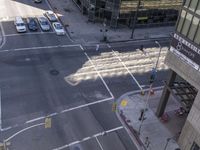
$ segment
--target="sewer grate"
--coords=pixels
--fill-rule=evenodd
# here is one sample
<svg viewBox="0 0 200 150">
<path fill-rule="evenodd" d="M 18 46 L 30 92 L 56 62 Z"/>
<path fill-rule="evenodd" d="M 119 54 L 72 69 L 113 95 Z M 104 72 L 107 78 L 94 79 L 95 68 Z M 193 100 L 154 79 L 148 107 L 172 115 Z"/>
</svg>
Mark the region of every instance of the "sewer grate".
<svg viewBox="0 0 200 150">
<path fill-rule="evenodd" d="M 59 74 L 59 71 L 54 69 L 52 70 L 50 70 L 50 74 L 55 76 Z"/>
</svg>

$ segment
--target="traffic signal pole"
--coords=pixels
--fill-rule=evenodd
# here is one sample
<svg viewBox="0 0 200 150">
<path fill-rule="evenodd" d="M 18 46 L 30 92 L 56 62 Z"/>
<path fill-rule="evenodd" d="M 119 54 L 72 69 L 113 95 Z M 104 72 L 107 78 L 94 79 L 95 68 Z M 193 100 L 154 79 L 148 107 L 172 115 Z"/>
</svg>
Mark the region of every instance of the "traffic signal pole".
<svg viewBox="0 0 200 150">
<path fill-rule="evenodd" d="M 151 93 L 154 81 L 155 81 L 156 74 L 159 61 L 159 59 L 161 52 L 162 48 L 159 42 L 157 41 L 154 42 L 159 46 L 159 52 L 157 60 L 155 66 L 155 68 L 152 68 L 152 71 L 150 77 L 150 86 L 147 97 L 145 105 L 144 111 L 141 117 L 141 122 L 138 130 L 138 134 L 140 135 L 142 126 L 145 119 L 145 114 L 147 110 L 148 112 L 148 106 Z"/>
</svg>

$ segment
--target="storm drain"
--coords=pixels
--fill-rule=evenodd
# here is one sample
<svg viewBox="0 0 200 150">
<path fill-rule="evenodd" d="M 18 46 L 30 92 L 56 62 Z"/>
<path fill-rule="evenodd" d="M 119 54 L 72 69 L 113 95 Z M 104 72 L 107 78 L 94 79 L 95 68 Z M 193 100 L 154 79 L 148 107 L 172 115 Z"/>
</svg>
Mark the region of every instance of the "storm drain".
<svg viewBox="0 0 200 150">
<path fill-rule="evenodd" d="M 54 69 L 52 69 L 51 71 L 50 69 L 50 74 L 55 76 L 59 74 L 59 71 Z"/>
</svg>

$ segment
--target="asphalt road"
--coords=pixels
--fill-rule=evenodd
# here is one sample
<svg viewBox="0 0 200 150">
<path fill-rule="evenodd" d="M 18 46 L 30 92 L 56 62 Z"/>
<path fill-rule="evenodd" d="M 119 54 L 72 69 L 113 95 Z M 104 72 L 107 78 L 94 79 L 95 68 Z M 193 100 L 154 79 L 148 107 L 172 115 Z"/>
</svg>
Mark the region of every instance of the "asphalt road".
<svg viewBox="0 0 200 150">
<path fill-rule="evenodd" d="M 49 9 L 44 0 L 42 4 L 35 4 L 31 1 L 25 0 L 1 0 L 0 5 L 1 17 L 5 40 L 3 47 L 0 50 L 0 88 L 1 92 L 0 125 L 1 129 L 0 140 L 6 139 L 16 133 L 20 133 L 10 140 L 9 149 L 22 150 L 49 150 L 58 149 L 81 150 L 137 150 L 123 127 L 112 110 L 112 102 L 124 93 L 142 88 L 147 88 L 149 83 L 148 79 L 152 68 L 155 64 L 158 54 L 158 48 L 145 50 L 148 55 L 144 55 L 138 48 L 144 41 L 140 42 L 116 43 L 108 45 L 101 45 L 98 52 L 95 46 L 87 47 L 72 43 L 67 36 L 57 37 L 53 30 L 49 32 L 43 32 L 39 30 L 36 32 L 29 32 L 20 34 L 16 33 L 13 23 L 13 18 L 18 14 L 23 17 L 32 16 L 41 16 L 45 10 Z M 167 79 L 167 69 L 161 64 L 158 71 L 155 86 L 162 86 L 162 80 Z M 43 124 L 45 117 L 52 117 L 52 127 L 49 129 L 45 129 Z M 145 41 L 145 48 L 153 47 L 157 47 L 153 41 Z M 160 59 L 162 63 L 167 48 L 163 48 L 163 52 Z M 32 126 L 36 126 L 21 133 L 19 131 Z M 161 42 L 162 46 L 167 45 L 167 42 Z M 108 134 L 102 135 L 107 130 Z"/>
</svg>

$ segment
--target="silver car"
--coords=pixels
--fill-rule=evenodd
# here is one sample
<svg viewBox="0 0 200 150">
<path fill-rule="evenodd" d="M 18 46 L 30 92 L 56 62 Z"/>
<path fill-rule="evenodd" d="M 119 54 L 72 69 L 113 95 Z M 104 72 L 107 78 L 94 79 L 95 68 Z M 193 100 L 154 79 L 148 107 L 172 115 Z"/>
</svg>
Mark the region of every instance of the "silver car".
<svg viewBox="0 0 200 150">
<path fill-rule="evenodd" d="M 50 11 L 47 11 L 43 14 L 50 20 L 48 21 L 55 22 L 57 21 L 57 18 L 54 12 Z"/>
<path fill-rule="evenodd" d="M 49 31 L 50 29 L 50 25 L 47 18 L 45 17 L 39 17 L 37 18 L 40 26 L 43 31 Z"/>
</svg>

